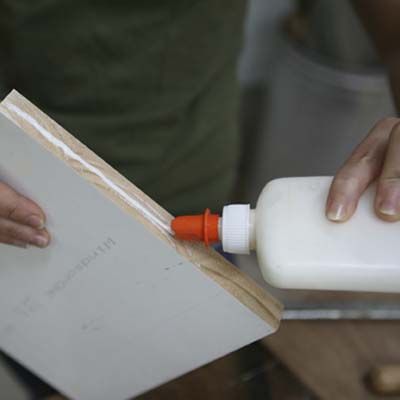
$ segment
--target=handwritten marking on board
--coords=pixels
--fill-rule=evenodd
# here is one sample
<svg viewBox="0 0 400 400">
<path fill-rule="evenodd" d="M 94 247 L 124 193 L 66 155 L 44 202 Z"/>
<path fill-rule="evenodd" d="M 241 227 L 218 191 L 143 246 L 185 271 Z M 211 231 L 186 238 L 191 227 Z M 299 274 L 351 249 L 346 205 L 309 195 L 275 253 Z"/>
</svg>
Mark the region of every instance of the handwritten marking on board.
<svg viewBox="0 0 400 400">
<path fill-rule="evenodd" d="M 93 250 L 89 254 L 83 258 L 74 266 L 67 271 L 62 278 L 53 283 L 51 287 L 47 289 L 45 293 L 48 298 L 52 299 L 59 293 L 64 290 L 73 279 L 81 272 L 86 269 L 95 261 L 109 252 L 115 247 L 117 243 L 111 238 L 108 238 L 104 241 Z"/>
<path fill-rule="evenodd" d="M 16 315 L 24 317 L 29 317 L 37 311 L 44 307 L 41 303 L 29 296 L 26 296 L 18 305 L 13 308 L 13 311 Z"/>
<path fill-rule="evenodd" d="M 101 317 L 95 317 L 97 318 L 92 318 L 82 323 L 81 328 L 82 331 L 90 333 L 90 332 L 94 332 L 99 331 L 101 330 L 104 324 L 103 318 Z"/>
<path fill-rule="evenodd" d="M 53 299 L 56 295 L 66 288 L 71 281 L 81 272 L 90 266 L 95 261 L 109 253 L 118 244 L 111 238 L 107 238 L 86 256 L 79 261 L 76 265 L 65 273 L 62 279 L 57 280 L 53 285 L 40 296 L 35 298 L 30 295 L 27 295 L 14 306 L 10 309 L 14 315 L 20 322 L 29 319 L 39 312 L 46 308 L 46 303 L 49 299 Z M 5 336 L 13 334 L 17 330 L 17 326 L 14 323 L 3 321 L 3 326 L 0 330 L 0 336 Z M 91 330 L 96 330 L 93 326 Z"/>
</svg>

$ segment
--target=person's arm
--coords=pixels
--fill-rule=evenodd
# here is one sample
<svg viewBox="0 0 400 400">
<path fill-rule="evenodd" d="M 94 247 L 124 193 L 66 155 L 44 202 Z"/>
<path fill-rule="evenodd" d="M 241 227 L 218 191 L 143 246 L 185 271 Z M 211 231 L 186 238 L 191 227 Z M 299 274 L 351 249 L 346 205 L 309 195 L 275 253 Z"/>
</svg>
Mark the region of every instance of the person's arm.
<svg viewBox="0 0 400 400">
<path fill-rule="evenodd" d="M 49 245 L 50 237 L 45 227 L 45 216 L 42 210 L 34 202 L 19 194 L 14 190 L 5 184 L 0 182 L 0 243 L 23 247 L 31 245 L 43 248 Z"/>
<path fill-rule="evenodd" d="M 400 221 L 400 119 L 392 116 L 381 120 L 373 127 L 367 136 L 353 152 L 349 158 L 338 171 L 333 181 L 327 202 L 327 217 L 333 221 L 342 222 L 348 220 L 354 213 L 360 196 L 372 181 L 377 180 L 377 191 L 375 201 L 375 209 L 378 216 L 387 221 Z M 371 36 L 382 59 L 388 71 L 396 106 L 400 111 L 400 0 L 352 0 L 353 4 L 365 27 Z"/>
</svg>

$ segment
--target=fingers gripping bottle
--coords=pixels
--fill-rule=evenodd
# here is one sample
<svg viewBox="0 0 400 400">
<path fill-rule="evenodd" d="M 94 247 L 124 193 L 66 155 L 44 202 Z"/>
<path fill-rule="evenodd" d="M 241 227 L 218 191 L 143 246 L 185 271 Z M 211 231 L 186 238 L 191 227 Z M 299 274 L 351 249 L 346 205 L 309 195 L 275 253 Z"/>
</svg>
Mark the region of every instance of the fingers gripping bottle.
<svg viewBox="0 0 400 400">
<path fill-rule="evenodd" d="M 220 241 L 225 252 L 237 254 L 249 254 L 252 250 L 256 251 L 259 265 L 265 280 L 272 285 L 283 288 L 388 292 L 400 292 L 400 223 L 388 223 L 380 220 L 374 213 L 373 204 L 375 191 L 373 187 L 369 188 L 361 198 L 355 215 L 346 223 L 334 223 L 325 218 L 325 204 L 332 177 L 309 177 L 307 178 L 286 178 L 274 180 L 267 184 L 259 198 L 255 209 L 251 209 L 248 204 L 237 204 L 224 206 L 222 216 L 212 214 L 207 209 L 203 215 L 177 217 L 172 222 L 172 229 L 178 239 L 202 241 L 207 245 Z"/>
</svg>

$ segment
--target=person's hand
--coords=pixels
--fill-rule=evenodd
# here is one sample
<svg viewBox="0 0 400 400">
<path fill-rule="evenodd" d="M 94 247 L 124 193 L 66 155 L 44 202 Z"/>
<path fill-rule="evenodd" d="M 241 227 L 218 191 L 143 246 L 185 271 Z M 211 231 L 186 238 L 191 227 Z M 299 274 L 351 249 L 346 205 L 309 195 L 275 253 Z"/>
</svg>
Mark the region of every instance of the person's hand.
<svg viewBox="0 0 400 400">
<path fill-rule="evenodd" d="M 49 234 L 45 228 L 45 216 L 42 210 L 34 202 L 19 194 L 7 185 L 0 182 L 0 243 L 22 247 L 26 247 L 32 245 L 43 248 L 49 244 L 50 238 Z"/>
<path fill-rule="evenodd" d="M 339 170 L 336 175 L 331 186 L 327 201 L 326 212 L 328 219 L 337 222 L 343 222 L 349 219 L 355 211 L 359 198 L 370 183 L 377 179 L 377 188 L 374 207 L 377 215 L 383 220 L 392 222 L 400 220 L 400 118 L 386 118 L 377 123 L 363 141 L 358 145 L 349 158 Z"/>
</svg>

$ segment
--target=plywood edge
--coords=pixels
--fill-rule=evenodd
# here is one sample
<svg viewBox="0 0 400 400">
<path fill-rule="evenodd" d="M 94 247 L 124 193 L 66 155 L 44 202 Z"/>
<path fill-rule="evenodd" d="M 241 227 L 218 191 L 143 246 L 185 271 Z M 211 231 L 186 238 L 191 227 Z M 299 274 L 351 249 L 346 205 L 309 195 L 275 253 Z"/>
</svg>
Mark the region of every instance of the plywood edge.
<svg viewBox="0 0 400 400">
<path fill-rule="evenodd" d="M 176 240 L 169 232 L 169 227 L 172 216 L 143 192 L 119 173 L 73 136 L 15 90 L 13 90 L 0 104 L 0 112 L 22 129 L 26 133 L 58 158 L 67 164 L 78 174 L 89 182 L 132 217 L 138 220 L 157 237 L 170 245 L 179 253 L 194 264 L 206 275 L 222 287 L 245 306 L 270 325 L 273 331 L 278 328 L 281 316 L 282 305 L 252 280 L 215 251 L 200 244 L 184 243 Z"/>
</svg>

